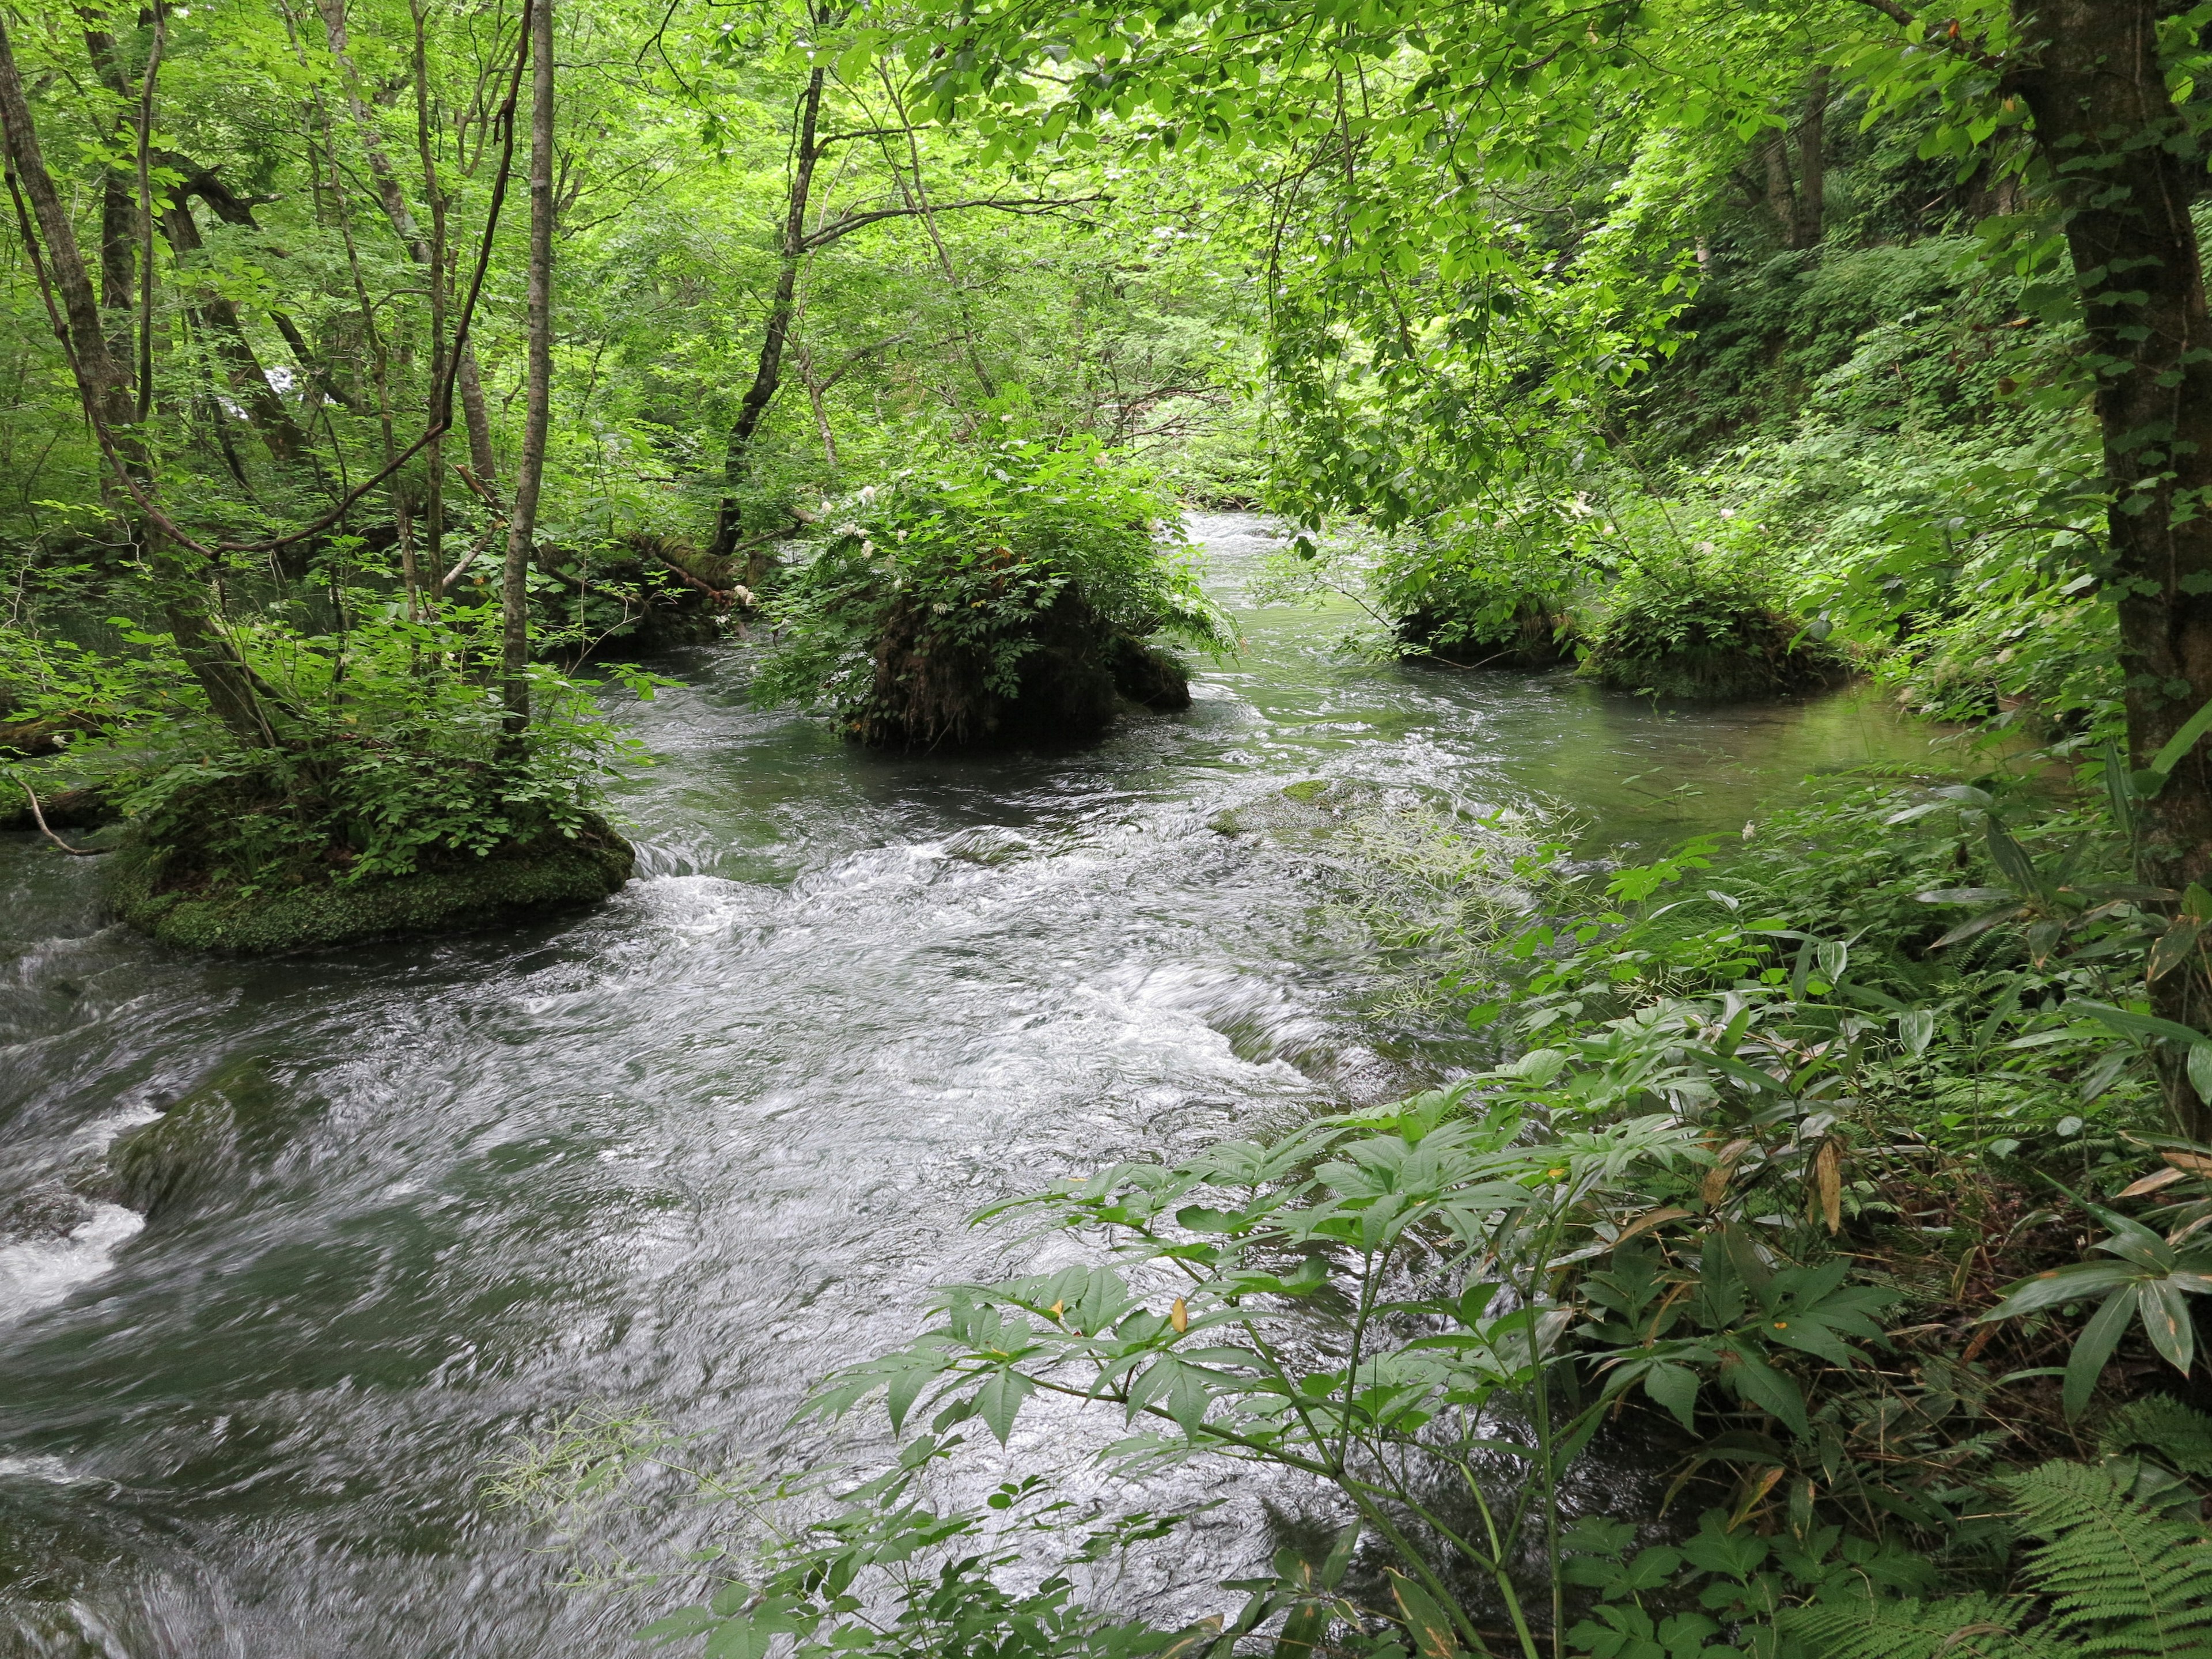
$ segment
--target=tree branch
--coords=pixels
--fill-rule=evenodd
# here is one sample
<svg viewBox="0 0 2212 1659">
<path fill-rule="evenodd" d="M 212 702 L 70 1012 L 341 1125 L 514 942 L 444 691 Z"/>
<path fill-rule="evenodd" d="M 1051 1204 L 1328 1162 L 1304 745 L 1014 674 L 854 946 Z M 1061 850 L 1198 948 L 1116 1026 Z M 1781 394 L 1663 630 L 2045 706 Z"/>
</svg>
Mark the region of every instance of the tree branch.
<svg viewBox="0 0 2212 1659">
<path fill-rule="evenodd" d="M 813 252 L 869 223 L 894 218 L 919 216 L 926 211 L 941 212 L 978 208 L 987 208 L 1021 215 L 1034 215 L 1111 199 L 1101 193 L 1075 198 L 979 198 L 932 204 L 926 209 L 918 205 L 878 210 L 843 216 L 806 237 L 802 245 L 804 252 Z"/>
</svg>

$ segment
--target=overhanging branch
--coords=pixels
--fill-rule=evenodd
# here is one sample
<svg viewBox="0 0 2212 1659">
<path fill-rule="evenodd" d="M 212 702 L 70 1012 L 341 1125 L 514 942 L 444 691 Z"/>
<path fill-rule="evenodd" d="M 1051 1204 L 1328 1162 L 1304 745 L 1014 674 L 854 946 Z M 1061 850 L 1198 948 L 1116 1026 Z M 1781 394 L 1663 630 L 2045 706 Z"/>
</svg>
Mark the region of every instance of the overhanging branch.
<svg viewBox="0 0 2212 1659">
<path fill-rule="evenodd" d="M 927 210 L 919 205 L 883 209 L 843 216 L 803 239 L 802 252 L 813 252 L 869 223 L 896 218 L 919 216 L 926 211 L 943 212 L 974 209 L 987 209 L 1025 216 L 1042 214 L 1111 199 L 1103 193 L 1070 198 L 975 198 L 930 204 Z"/>
</svg>

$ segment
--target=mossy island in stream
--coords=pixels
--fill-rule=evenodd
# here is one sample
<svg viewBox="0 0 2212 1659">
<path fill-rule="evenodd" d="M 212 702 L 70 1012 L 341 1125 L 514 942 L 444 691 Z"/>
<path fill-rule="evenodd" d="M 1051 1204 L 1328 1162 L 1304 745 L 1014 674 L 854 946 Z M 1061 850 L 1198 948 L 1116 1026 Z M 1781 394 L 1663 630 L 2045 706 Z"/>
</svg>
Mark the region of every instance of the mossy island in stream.
<svg viewBox="0 0 2212 1659">
<path fill-rule="evenodd" d="M 1198 589 L 1174 505 L 1146 473 L 1091 441 L 1060 443 L 1013 435 L 980 451 L 947 453 L 832 506 L 819 536 L 799 562 L 783 569 L 766 610 L 778 643 L 753 682 L 757 702 L 831 709 L 846 735 L 868 746 L 922 750 L 1086 739 L 1099 735 L 1130 705 L 1169 711 L 1189 706 L 1188 671 L 1158 642 L 1170 638 L 1217 651 L 1231 643 L 1227 623 Z"/>
<path fill-rule="evenodd" d="M 1707 518 L 1633 507 L 1610 518 L 1578 496 L 1562 505 L 1547 501 L 1520 513 L 1463 517 L 1383 538 L 1366 557 L 1378 611 L 1392 623 L 1401 652 L 1463 666 L 1542 671 L 1579 658 L 1579 672 L 1612 690 L 1681 699 L 1729 702 L 1799 693 L 1832 684 L 1849 672 L 1846 660 L 1826 641 L 1826 625 L 1795 616 L 1769 580 L 1773 555 L 1759 525 L 1742 526 L 1717 508 Z"/>
<path fill-rule="evenodd" d="M 83 846 L 83 830 L 121 820 L 83 850 L 100 852 L 107 905 L 120 920 L 173 948 L 264 956 L 514 923 L 594 905 L 623 886 L 634 871 L 634 851 L 599 809 L 607 768 L 639 752 L 604 716 L 583 684 L 544 665 L 526 669 L 532 718 L 512 732 L 503 693 L 484 673 L 481 637 L 439 626 L 389 641 L 246 633 L 244 661 L 260 688 L 253 723 L 217 719 L 185 667 L 157 648 L 132 667 L 149 689 L 62 752 L 13 769 L 8 807 L 27 806 L 35 789 L 54 837 Z M 617 669 L 648 696 L 651 677 Z M 35 829 L 9 812 L 0 826 Z"/>
<path fill-rule="evenodd" d="M 634 871 L 632 848 L 585 799 L 557 754 L 539 747 L 475 756 L 404 746 L 377 737 L 321 733 L 315 742 L 246 751 L 217 766 L 173 765 L 117 792 L 131 823 L 110 871 L 109 901 L 120 919 L 171 947 L 264 956 L 506 923 L 590 906 L 620 889 Z"/>
<path fill-rule="evenodd" d="M 1605 617 L 1582 663 L 1581 672 L 1614 690 L 1718 702 L 1788 695 L 1820 689 L 1845 677 L 1849 665 L 1824 640 L 1825 629 L 1785 613 L 1756 580 L 1739 571 L 1702 566 L 1673 569 L 1635 569 L 1613 590 Z"/>
</svg>

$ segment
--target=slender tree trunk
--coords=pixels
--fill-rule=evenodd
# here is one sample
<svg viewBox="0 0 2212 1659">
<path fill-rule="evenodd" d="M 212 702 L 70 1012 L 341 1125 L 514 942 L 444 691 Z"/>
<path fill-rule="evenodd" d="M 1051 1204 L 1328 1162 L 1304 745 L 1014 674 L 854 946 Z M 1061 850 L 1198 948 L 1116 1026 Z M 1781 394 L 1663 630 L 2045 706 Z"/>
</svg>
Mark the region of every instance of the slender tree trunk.
<svg viewBox="0 0 2212 1659">
<path fill-rule="evenodd" d="M 112 434 L 125 464 L 139 477 L 146 477 L 146 456 L 136 430 L 138 411 L 127 374 L 110 352 L 93 285 L 70 218 L 46 164 L 5 23 L 0 17 L 0 128 L 10 172 L 29 204 L 62 315 L 61 337 L 88 409 Z M 206 580 L 156 536 L 140 537 L 171 633 L 218 718 L 244 743 L 258 745 L 270 742 L 270 732 L 249 671 L 215 623 Z"/>
<path fill-rule="evenodd" d="M 135 240 L 136 212 L 130 178 L 112 164 L 102 171 L 100 301 L 102 310 L 110 315 L 105 336 L 112 361 L 126 371 L 134 356 L 132 313 L 136 303 Z M 114 36 L 106 29 L 92 24 L 105 18 L 95 13 L 87 15 L 83 38 L 96 75 L 104 88 L 116 100 L 116 115 L 108 132 L 111 140 L 118 139 L 125 129 L 122 111 L 134 101 L 135 94 L 122 68 Z"/>
<path fill-rule="evenodd" d="M 434 386 L 442 385 L 447 363 L 448 276 L 447 254 L 447 204 L 438 174 L 432 141 L 425 0 L 411 0 L 417 149 L 425 197 L 432 219 L 428 275 L 431 318 L 430 381 Z M 431 576 L 429 603 L 434 607 L 443 596 L 443 496 L 444 448 L 442 434 L 432 439 L 423 455 L 429 485 L 425 498 L 424 550 Z"/>
<path fill-rule="evenodd" d="M 744 396 L 729 436 L 724 466 L 724 488 L 709 552 L 718 558 L 734 557 L 741 532 L 737 495 L 745 477 L 749 451 L 780 382 L 784 355 L 795 307 L 797 282 L 805 251 L 805 216 L 817 155 L 817 138 L 825 70 L 817 65 L 811 72 L 800 100 L 799 129 L 782 238 L 781 258 L 754 380 Z"/>
<path fill-rule="evenodd" d="M 824 388 L 815 373 L 810 350 L 803 345 L 796 349 L 797 362 L 824 450 L 826 464 L 833 477 L 838 470 L 839 463 L 832 426 L 827 413 L 823 395 Z"/>
<path fill-rule="evenodd" d="M 518 740 L 529 725 L 527 584 L 550 425 L 554 231 L 554 76 L 552 0 L 531 0 L 532 81 L 526 429 L 518 466 L 503 579 L 502 692 L 508 740 Z"/>
<path fill-rule="evenodd" d="M 1810 77 L 1805 106 L 1798 133 L 1798 176 L 1794 244 L 1798 248 L 1817 248 L 1825 235 L 1825 113 L 1830 94 L 1831 70 L 1825 65 L 1816 68 Z"/>
<path fill-rule="evenodd" d="M 380 204 L 392 227 L 417 263 L 428 268 L 436 252 L 420 230 L 376 126 L 374 114 L 358 95 L 359 77 L 351 59 L 345 17 L 345 0 L 317 0 L 330 50 L 344 76 L 349 105 Z M 487 405 L 473 345 L 465 342 L 459 353 L 455 376 L 475 471 L 485 490 L 495 493 L 497 475 Z M 433 283 L 443 278 L 432 272 Z"/>
<path fill-rule="evenodd" d="M 2203 150 L 2171 102 L 2156 47 L 2158 0 L 2016 0 L 2015 23 L 2030 56 L 2010 80 L 2033 114 L 2036 144 L 2053 171 L 2084 305 L 2089 361 L 2100 366 L 2095 401 L 2106 473 L 2117 502 L 2108 519 L 2112 580 L 2118 604 L 2130 755 L 2141 769 L 2212 696 L 2212 333 L 2197 242 L 2188 210 L 2203 179 Z M 2148 882 L 2177 890 L 2212 878 L 2212 745 L 2201 740 L 2177 763 L 2159 796 L 2142 807 L 2141 871 Z M 2151 988 L 2159 1014 L 2203 1030 L 2205 986 L 2192 972 L 2173 971 Z M 2170 1114 L 2181 1133 L 2206 1139 L 2212 1113 L 2191 1088 L 2175 1054 L 2163 1065 Z"/>
</svg>

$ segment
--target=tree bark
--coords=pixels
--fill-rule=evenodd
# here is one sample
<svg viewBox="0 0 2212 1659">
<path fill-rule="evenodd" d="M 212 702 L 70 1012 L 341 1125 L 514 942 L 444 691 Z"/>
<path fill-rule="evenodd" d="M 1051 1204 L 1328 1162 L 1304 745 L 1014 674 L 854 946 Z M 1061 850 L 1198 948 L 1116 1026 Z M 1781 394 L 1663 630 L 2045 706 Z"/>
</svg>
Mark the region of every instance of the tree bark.
<svg viewBox="0 0 2212 1659">
<path fill-rule="evenodd" d="M 806 249 L 805 216 L 814 171 L 819 155 L 817 142 L 825 70 L 817 65 L 811 73 L 800 100 L 799 128 L 783 233 L 780 266 L 754 380 L 745 394 L 729 436 L 724 466 L 724 486 L 709 550 L 713 557 L 734 557 L 741 533 L 738 494 L 745 477 L 750 448 L 780 384 L 783 358 L 794 311 L 797 281 Z"/>
<path fill-rule="evenodd" d="M 1796 196 L 1790 173 L 1786 135 L 1778 128 L 1763 131 L 1758 141 L 1763 163 L 1766 202 L 1785 246 L 1796 246 L 1798 213 Z"/>
<path fill-rule="evenodd" d="M 518 741 L 529 725 L 527 584 L 550 425 L 554 229 L 554 76 L 552 0 L 530 0 L 532 79 L 526 422 L 523 447 L 518 465 L 503 580 L 502 693 L 507 738 Z"/>
<path fill-rule="evenodd" d="M 2157 0 L 2015 0 L 2015 25 L 2027 54 L 2009 79 L 2033 116 L 2035 144 L 2052 171 L 2083 305 L 2106 471 L 2116 501 L 2109 516 L 2110 580 L 2118 604 L 2130 757 L 2141 769 L 2212 696 L 2212 326 L 2190 204 L 2203 180 L 2204 155 L 2171 101 L 2156 48 Z M 2148 882 L 2176 890 L 2212 879 L 2212 744 L 2199 740 L 2173 769 L 2160 794 L 2141 806 L 2140 871 Z M 2202 1140 L 2212 1128 L 2212 1112 L 2190 1085 L 2178 1054 L 2162 1059 L 2168 1107 L 2177 1131 Z M 2193 972 L 2173 971 L 2152 986 L 2154 1007 L 2162 1016 L 2203 1030 L 2206 987 Z"/>
<path fill-rule="evenodd" d="M 1793 246 L 1800 249 L 1818 247 L 1825 235 L 1825 113 L 1830 94 L 1831 70 L 1826 65 L 1816 68 L 1810 76 L 1804 112 L 1798 130 L 1798 179 Z"/>
<path fill-rule="evenodd" d="M 3 139 L 10 171 L 28 201 L 58 301 L 62 338 L 87 410 L 108 430 L 125 465 L 144 477 L 145 456 L 134 432 L 138 411 L 127 376 L 109 349 L 88 272 L 68 215 L 46 163 L 4 21 L 0 17 L 0 139 Z M 218 719 L 244 744 L 261 746 L 272 739 L 250 671 L 214 621 L 206 581 L 156 534 L 143 533 L 140 538 L 170 631 Z"/>
<path fill-rule="evenodd" d="M 111 359 L 126 373 L 134 356 L 133 311 L 136 304 L 135 235 L 136 213 L 131 182 L 121 170 L 111 164 L 102 170 L 100 306 L 110 314 L 106 337 Z M 87 14 L 83 38 L 96 75 L 103 88 L 117 100 L 117 112 L 107 134 L 112 141 L 124 131 L 123 110 L 131 104 L 136 95 L 124 71 L 112 33 L 95 23 L 106 21 L 98 14 Z"/>
</svg>

